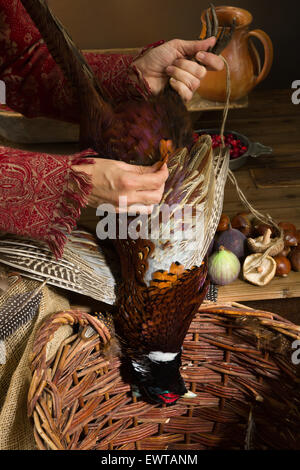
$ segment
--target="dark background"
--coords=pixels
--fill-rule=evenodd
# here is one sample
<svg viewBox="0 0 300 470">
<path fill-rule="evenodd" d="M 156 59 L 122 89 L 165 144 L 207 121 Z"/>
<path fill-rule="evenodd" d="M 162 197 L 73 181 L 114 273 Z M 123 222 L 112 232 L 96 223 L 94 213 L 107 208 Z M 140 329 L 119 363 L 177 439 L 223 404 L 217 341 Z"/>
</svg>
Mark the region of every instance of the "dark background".
<svg viewBox="0 0 300 470">
<path fill-rule="evenodd" d="M 172 38 L 193 39 L 198 37 L 200 29 L 200 20 L 201 12 L 209 6 L 209 0 L 86 0 L 49 0 L 49 4 L 64 24 L 77 44 L 83 49 L 94 49 L 138 47 L 163 39 L 167 40 Z M 300 78 L 299 62 L 300 56 L 300 2 L 295 0 L 282 1 L 278 0 L 232 0 L 227 4 L 223 1 L 215 0 L 214 5 L 227 5 L 240 7 L 246 9 L 252 13 L 253 17 L 252 29 L 262 29 L 270 35 L 274 45 L 274 63 L 270 75 L 259 87 L 271 89 L 280 88 L 291 88 L 291 83 Z"/>
</svg>

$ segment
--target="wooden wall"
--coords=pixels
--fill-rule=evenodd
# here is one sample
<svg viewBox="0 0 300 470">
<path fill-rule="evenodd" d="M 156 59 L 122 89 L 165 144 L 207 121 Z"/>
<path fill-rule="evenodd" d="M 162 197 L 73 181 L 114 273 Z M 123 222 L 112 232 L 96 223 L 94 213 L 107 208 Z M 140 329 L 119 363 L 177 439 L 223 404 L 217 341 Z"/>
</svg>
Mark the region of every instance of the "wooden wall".
<svg viewBox="0 0 300 470">
<path fill-rule="evenodd" d="M 138 47 L 163 39 L 167 40 L 177 37 L 188 39 L 197 38 L 199 32 L 201 11 L 208 6 L 210 0 L 84 0 L 49 0 L 49 4 L 68 29 L 72 37 L 80 47 L 85 49 Z M 253 28 L 263 29 L 270 35 L 273 41 L 275 50 L 275 59 L 271 74 L 262 86 L 268 88 L 289 88 L 293 80 L 300 79 L 299 61 L 300 53 L 300 35 L 299 31 L 300 11 L 300 3 L 295 0 L 284 2 L 280 0 L 231 0 L 228 5 L 241 7 L 250 11 L 254 15 Z M 224 5 L 226 2 L 216 0 L 214 5 Z"/>
</svg>

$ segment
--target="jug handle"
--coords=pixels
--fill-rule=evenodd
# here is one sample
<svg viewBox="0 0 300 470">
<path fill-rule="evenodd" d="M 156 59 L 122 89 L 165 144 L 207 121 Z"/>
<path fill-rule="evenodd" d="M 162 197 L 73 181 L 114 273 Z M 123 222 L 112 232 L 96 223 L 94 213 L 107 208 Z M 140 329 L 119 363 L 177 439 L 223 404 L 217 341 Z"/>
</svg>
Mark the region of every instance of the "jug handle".
<svg viewBox="0 0 300 470">
<path fill-rule="evenodd" d="M 250 31 L 248 34 L 249 37 L 255 37 L 259 39 L 262 43 L 264 48 L 265 57 L 264 64 L 261 71 L 256 79 L 255 86 L 257 85 L 266 78 L 270 71 L 273 63 L 274 52 L 273 48 L 273 44 L 271 39 L 268 34 L 263 31 L 264 30 L 257 29 L 256 30 Z"/>
</svg>

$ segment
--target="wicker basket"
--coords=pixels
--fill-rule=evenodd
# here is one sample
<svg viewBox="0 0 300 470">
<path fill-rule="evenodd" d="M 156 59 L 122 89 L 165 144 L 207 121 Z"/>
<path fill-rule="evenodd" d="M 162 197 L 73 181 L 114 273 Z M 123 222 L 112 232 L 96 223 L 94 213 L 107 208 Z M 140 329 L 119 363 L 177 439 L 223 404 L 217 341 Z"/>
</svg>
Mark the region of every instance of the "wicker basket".
<svg viewBox="0 0 300 470">
<path fill-rule="evenodd" d="M 109 346 L 111 339 L 108 329 L 95 317 L 81 311 L 68 311 L 55 314 L 44 323 L 37 336 L 32 355 L 32 367 L 33 375 L 28 398 L 28 413 L 33 418 L 35 439 L 39 449 L 104 450 L 166 450 L 237 449 L 300 449 L 300 401 L 299 372 L 292 362 L 292 343 L 300 337 L 300 328 L 274 314 L 252 310 L 236 304 L 222 306 L 206 303 L 194 318 L 184 343 L 182 374 L 189 389 L 198 394 L 195 399 L 180 399 L 175 406 L 168 407 L 151 405 L 133 396 L 129 385 L 123 382 L 120 372 L 120 359 L 116 356 L 108 357 Z M 50 341 L 55 331 L 63 324 L 74 325 L 74 335 L 66 339 L 52 358 L 46 359 Z M 88 325 L 92 325 L 98 333 L 87 340 L 83 333 Z"/>
</svg>

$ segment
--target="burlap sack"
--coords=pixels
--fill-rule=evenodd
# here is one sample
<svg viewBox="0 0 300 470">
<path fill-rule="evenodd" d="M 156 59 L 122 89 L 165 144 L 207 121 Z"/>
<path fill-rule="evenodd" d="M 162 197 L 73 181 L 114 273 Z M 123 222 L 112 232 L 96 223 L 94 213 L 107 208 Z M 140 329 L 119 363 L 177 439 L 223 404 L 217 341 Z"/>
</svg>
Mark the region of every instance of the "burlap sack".
<svg viewBox="0 0 300 470">
<path fill-rule="evenodd" d="M 49 288 L 45 286 L 43 289 L 43 294 L 38 314 L 30 321 L 25 325 L 21 327 L 11 336 L 5 340 L 6 351 L 7 357 L 5 365 L 0 365 L 0 450 L 31 450 L 36 449 L 33 433 L 33 428 L 31 420 L 27 416 L 27 396 L 31 378 L 31 374 L 29 366 L 29 359 L 36 332 L 45 318 L 49 315 L 69 308 L 70 304 L 63 292 L 55 289 Z M 0 307 L 4 304 L 9 297 L 17 294 L 21 294 L 36 288 L 41 284 L 41 283 L 23 278 L 18 282 L 13 284 L 6 293 L 0 296 Z M 72 329 L 68 326 L 59 329 L 52 341 L 51 346 L 51 352 L 55 352 L 63 340 L 72 333 Z"/>
</svg>

